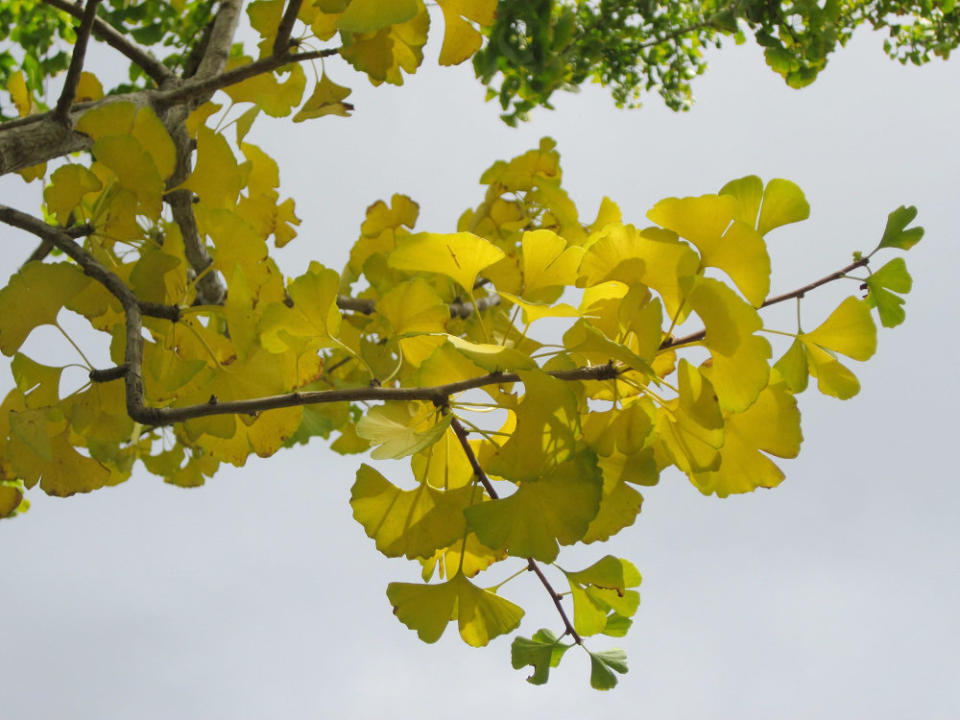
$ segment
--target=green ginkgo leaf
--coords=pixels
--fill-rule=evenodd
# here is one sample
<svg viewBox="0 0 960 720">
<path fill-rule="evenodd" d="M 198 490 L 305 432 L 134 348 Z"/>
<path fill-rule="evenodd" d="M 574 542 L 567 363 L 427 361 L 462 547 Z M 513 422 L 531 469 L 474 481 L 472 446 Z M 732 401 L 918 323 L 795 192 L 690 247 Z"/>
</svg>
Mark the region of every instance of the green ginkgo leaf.
<svg viewBox="0 0 960 720">
<path fill-rule="evenodd" d="M 903 308 L 904 300 L 898 293 L 908 293 L 912 286 L 912 279 L 908 272 L 903 258 L 897 257 L 887 263 L 866 279 L 866 284 L 869 290 L 867 301 L 868 305 L 877 309 L 882 325 L 886 327 L 894 327 L 902 323 L 905 318 L 905 312 Z"/>
<path fill-rule="evenodd" d="M 550 668 L 557 667 L 566 651 L 574 645 L 562 643 L 550 630 L 540 629 L 530 638 L 516 637 L 511 646 L 511 662 L 514 669 L 520 669 L 528 665 L 534 668 L 533 674 L 527 678 L 528 682 L 535 685 L 541 685 L 547 683 Z"/>
<path fill-rule="evenodd" d="M 916 217 L 918 212 L 916 206 L 901 206 L 889 214 L 888 219 L 878 249 L 889 247 L 905 250 L 909 250 L 922 239 L 924 232 L 922 227 L 906 228 Z"/>
<path fill-rule="evenodd" d="M 582 570 L 566 573 L 567 578 L 582 585 L 593 585 L 600 588 L 613 589 L 623 594 L 627 588 L 636 587 L 641 583 L 642 577 L 640 573 L 634 565 L 625 559 L 607 555 L 592 565 Z"/>
<path fill-rule="evenodd" d="M 589 652 L 591 659 L 591 687 L 598 690 L 609 690 L 616 686 L 617 682 L 616 673 L 625 674 L 628 670 L 626 662 L 626 653 L 619 649 L 613 649 L 601 652 Z"/>
</svg>

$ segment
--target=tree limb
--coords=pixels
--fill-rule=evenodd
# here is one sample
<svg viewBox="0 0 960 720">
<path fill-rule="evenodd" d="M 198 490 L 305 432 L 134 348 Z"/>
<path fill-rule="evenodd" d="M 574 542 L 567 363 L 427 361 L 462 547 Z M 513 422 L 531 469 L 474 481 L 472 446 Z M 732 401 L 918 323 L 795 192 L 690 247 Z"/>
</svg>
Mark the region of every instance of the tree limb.
<svg viewBox="0 0 960 720">
<path fill-rule="evenodd" d="M 290 48 L 290 36 L 302 3 L 301 0 L 289 0 L 283 16 L 279 24 L 273 47 L 273 54 L 278 55 L 286 53 Z"/>
<path fill-rule="evenodd" d="M 197 70 L 196 77 L 202 79 L 210 78 L 221 73 L 226 64 L 239 21 L 242 4 L 242 0 L 221 0 L 207 44 L 206 50 Z"/>
<path fill-rule="evenodd" d="M 69 111 L 75 99 L 76 91 L 82 72 L 87 46 L 96 16 L 96 10 L 101 0 L 87 0 L 87 5 L 82 15 L 80 24 L 76 32 L 76 39 L 73 52 L 63 88 L 53 111 L 53 119 L 57 122 L 66 127 L 69 120 Z"/>
<path fill-rule="evenodd" d="M 175 77 L 172 71 L 155 58 L 147 51 L 141 48 L 129 40 L 121 33 L 100 18 L 96 18 L 93 22 L 92 30 L 94 35 L 118 51 L 138 66 L 159 86 Z M 80 5 L 63 0 L 42 0 L 45 4 L 65 12 L 79 19 L 83 17 L 84 11 Z"/>
</svg>

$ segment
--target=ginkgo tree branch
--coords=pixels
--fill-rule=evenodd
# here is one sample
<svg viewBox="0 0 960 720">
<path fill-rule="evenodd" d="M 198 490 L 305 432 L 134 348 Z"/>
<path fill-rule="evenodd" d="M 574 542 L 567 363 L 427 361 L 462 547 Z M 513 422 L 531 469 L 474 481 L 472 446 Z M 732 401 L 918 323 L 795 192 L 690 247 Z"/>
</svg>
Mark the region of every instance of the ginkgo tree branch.
<svg viewBox="0 0 960 720">
<path fill-rule="evenodd" d="M 204 79 L 221 74 L 226 64 L 239 21 L 242 5 L 242 0 L 221 0 L 220 5 L 214 20 L 204 53 L 197 70 L 196 77 Z"/>
<path fill-rule="evenodd" d="M 68 123 L 70 109 L 74 102 L 83 67 L 88 43 L 96 16 L 97 7 L 102 0 L 87 0 L 87 4 L 81 17 L 81 23 L 77 29 L 73 52 L 63 87 L 53 112 L 54 120 L 64 125 Z"/>
<path fill-rule="evenodd" d="M 302 3 L 301 0 L 289 0 L 286 8 L 278 27 L 273 47 L 273 53 L 276 55 L 282 54 L 289 50 L 291 33 Z"/>
<path fill-rule="evenodd" d="M 767 299 L 759 307 L 764 308 L 793 299 L 802 298 L 808 293 L 824 285 L 843 278 L 851 271 L 869 264 L 869 257 L 865 256 L 854 261 L 839 270 L 794 290 Z M 664 340 L 658 348 L 662 350 L 698 342 L 704 339 L 706 335 L 705 329 L 680 337 L 671 337 Z"/>
<path fill-rule="evenodd" d="M 94 18 L 92 29 L 93 35 L 118 51 L 139 67 L 159 86 L 174 78 L 174 73 L 148 52 L 131 41 L 122 33 L 100 18 Z M 81 5 L 63 0 L 41 0 L 46 4 L 69 14 L 79 19 L 83 17 L 84 9 Z"/>
<path fill-rule="evenodd" d="M 455 416 L 451 420 L 451 427 L 454 431 L 473 471 L 489 496 L 495 501 L 500 498 L 479 462 L 477 457 L 469 443 L 467 432 L 460 421 Z M 528 569 L 536 574 L 541 583 L 547 591 L 563 621 L 566 633 L 570 635 L 578 645 L 582 645 L 583 641 L 581 637 L 576 631 L 563 606 L 561 597 L 554 588 L 535 560 L 530 556 L 527 560 Z"/>
<path fill-rule="evenodd" d="M 328 57 L 339 54 L 341 47 L 298 53 L 287 52 L 281 55 L 273 55 L 199 81 L 188 81 L 179 88 L 157 92 L 153 99 L 159 109 L 163 109 L 205 96 L 215 91 L 238 83 L 260 74 L 273 71 L 287 64 Z"/>
</svg>

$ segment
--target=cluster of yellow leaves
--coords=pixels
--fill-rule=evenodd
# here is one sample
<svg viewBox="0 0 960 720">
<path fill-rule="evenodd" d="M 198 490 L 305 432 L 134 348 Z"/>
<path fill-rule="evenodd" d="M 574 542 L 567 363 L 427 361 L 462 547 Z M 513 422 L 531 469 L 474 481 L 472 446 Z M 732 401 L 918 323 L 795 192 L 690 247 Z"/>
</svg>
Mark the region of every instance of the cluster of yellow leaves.
<svg viewBox="0 0 960 720">
<path fill-rule="evenodd" d="M 386 83 L 402 85 L 404 73 L 413 74 L 422 63 L 431 19 L 423 0 L 313 0 L 300 5 L 294 32 L 295 43 L 308 45 L 315 41 L 326 42 L 337 38 L 339 55 L 375 85 Z M 286 117 L 299 105 L 294 122 L 330 115 L 349 116 L 352 107 L 345 101 L 352 91 L 334 82 L 324 70 L 306 101 L 300 105 L 308 81 L 301 64 L 291 64 L 278 71 L 287 78 L 281 80 L 272 74 L 261 74 L 229 87 L 226 91 L 232 103 L 253 103 L 237 122 L 238 143 L 242 141 L 260 111 L 272 117 Z M 444 19 L 445 31 L 439 59 L 440 65 L 455 65 L 469 59 L 482 45 L 481 27 L 493 25 L 496 0 L 440 0 L 438 4 Z M 260 58 L 272 55 L 286 0 L 258 0 L 247 7 L 252 28 L 260 35 Z M 237 56 L 230 59 L 228 69 L 234 69 L 254 61 L 250 56 Z"/>
<path fill-rule="evenodd" d="M 85 492 L 127 479 L 136 461 L 174 485 L 197 486 L 223 462 L 241 466 L 252 453 L 267 457 L 286 445 L 338 433 L 331 447 L 346 454 L 371 449 L 374 460 L 410 458 L 412 485 L 404 489 L 362 464 L 351 492 L 352 513 L 383 554 L 419 561 L 424 583 L 391 583 L 387 593 L 399 619 L 431 643 L 456 619 L 465 642 L 478 646 L 517 627 L 524 611 L 471 579 L 510 557 L 553 563 L 563 546 L 605 540 L 634 522 L 642 505 L 641 487 L 657 484 L 662 470 L 675 465 L 702 493 L 723 496 L 778 485 L 784 475 L 770 457 L 794 457 L 802 440 L 795 396 L 813 375 L 824 393 L 849 398 L 859 387 L 835 354 L 865 361 L 875 350 L 876 333 L 867 301 L 849 297 L 812 332 L 802 333 L 776 363 L 758 311 L 770 293 L 766 234 L 809 213 L 801 191 L 789 181 L 747 177 L 728 184 L 717 194 L 661 200 L 648 212 L 649 228 L 625 224 L 616 205 L 605 198 L 594 222 L 585 225 L 563 188 L 554 142 L 486 170 L 484 203 L 462 215 L 455 233 L 414 232 L 419 206 L 402 194 L 370 206 L 343 274 L 314 263 L 300 276 L 285 280 L 270 255 L 269 238 L 280 248 L 296 235 L 293 200 L 280 201 L 278 168 L 272 159 L 238 133 L 239 159 L 224 136 L 203 124 L 216 107 L 199 107 L 187 124 L 196 142 L 196 167 L 183 184 L 167 188 L 177 155 L 163 125 L 150 109 L 115 101 L 88 112 L 77 126 L 94 140 L 91 167 L 73 163 L 57 168 L 44 192 L 48 216 L 60 224 L 89 223 L 84 248 L 146 301 L 181 307 L 182 320 L 146 319 L 142 371 L 148 405 L 178 407 L 271 396 L 306 389 L 437 386 L 495 374 L 474 394 L 453 394 L 448 408 L 414 400 L 358 409 L 344 403 L 196 417 L 167 431 L 139 426 L 127 417 L 123 381 L 94 382 L 61 396 L 62 367 L 45 367 L 18 352 L 31 331 L 69 309 L 109 336 L 113 361 L 124 361 L 125 319 L 117 300 L 70 262 L 28 263 L 0 293 L 0 350 L 11 356 L 17 385 L 0 406 L 0 510 L 9 515 L 23 509 L 23 490 L 38 484 L 51 495 Z M 627 561 L 608 557 L 583 570 L 567 573 L 578 634 L 624 635 L 638 604 L 639 573 Z M 197 278 L 189 267 L 181 228 L 162 215 L 162 195 L 171 190 L 190 191 L 197 231 L 228 291 L 222 306 L 195 305 Z M 376 3 L 311 5 L 359 44 L 400 31 L 424 12 L 418 1 L 397 4 L 387 22 Z M 304 89 L 296 67 L 275 89 L 273 77 L 231 90 L 234 102 L 254 101 L 258 112 L 289 113 Z M 544 634 L 518 656 L 542 677 L 563 651 Z M 472 5 L 442 3 L 450 34 L 473 15 Z M 616 378 L 573 381 L 563 373 L 593 366 L 614 368 Z M 622 656 L 592 655 L 594 673 L 625 672 Z M 262 29 L 277 20 L 274 4 L 264 1 L 250 10 Z M 327 84 L 330 101 L 307 111 L 320 115 L 345 97 Z M 530 326 L 549 317 L 555 330 L 535 340 Z M 364 311 L 342 312 L 337 297 L 348 292 Z M 704 331 L 681 344 L 676 336 L 689 322 Z M 686 345 L 700 347 L 700 364 L 680 356 Z M 898 274 L 882 286 L 903 287 Z M 462 424 L 477 432 L 462 440 Z"/>
</svg>

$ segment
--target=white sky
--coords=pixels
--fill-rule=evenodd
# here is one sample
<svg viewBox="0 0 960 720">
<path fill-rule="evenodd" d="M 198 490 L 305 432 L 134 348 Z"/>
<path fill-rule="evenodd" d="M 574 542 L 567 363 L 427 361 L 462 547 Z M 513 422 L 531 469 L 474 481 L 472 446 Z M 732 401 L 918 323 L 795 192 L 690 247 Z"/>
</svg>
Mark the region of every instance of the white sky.
<svg viewBox="0 0 960 720">
<path fill-rule="evenodd" d="M 847 403 L 808 393 L 801 396 L 805 441 L 800 459 L 782 463 L 788 478 L 779 489 L 726 499 L 704 498 L 679 473 L 665 472 L 660 485 L 646 491 L 643 514 L 612 543 L 573 554 L 585 564 L 609 552 L 631 558 L 644 574 L 641 608 L 626 639 L 591 639 L 590 647 L 627 649 L 631 672 L 608 694 L 589 689 L 587 656 L 571 651 L 545 688 L 531 687 L 509 664 L 509 638 L 472 650 L 450 628 L 437 646 L 426 646 L 392 616 L 384 591 L 388 581 L 416 579 L 414 564 L 383 559 L 352 517 L 347 500 L 359 457 L 340 458 L 317 439 L 311 446 L 222 472 L 202 489 L 178 490 L 140 472 L 124 485 L 60 501 L 33 491 L 31 512 L 2 526 L 0 680 L 3 718 L 262 718 L 454 716 L 465 719 L 522 713 L 529 718 L 601 717 L 627 713 L 663 718 L 959 717 L 960 495 L 956 468 L 958 380 L 957 295 L 953 272 L 958 263 L 958 66 L 940 63 L 905 69 L 881 56 L 879 37 L 861 36 L 834 57 L 821 80 L 803 91 L 788 90 L 751 44 L 713 55 L 712 68 L 694 84 L 698 101 L 691 113 L 672 115 L 653 96 L 641 111 L 617 111 L 599 88 L 557 98 L 557 112 L 540 111 L 518 131 L 501 125 L 468 68 L 437 70 L 435 45 L 423 69 L 402 88 L 373 88 L 343 65 L 327 63 L 333 80 L 354 87 L 355 117 L 257 125 L 248 140 L 260 144 L 280 161 L 283 192 L 294 195 L 302 222 L 300 236 L 282 256 L 284 270 L 297 274 L 311 258 L 340 269 L 369 203 L 402 191 L 421 203 L 421 229 L 450 232 L 462 210 L 480 203 L 479 175 L 491 162 L 533 148 L 543 134 L 559 140 L 566 187 L 586 218 L 592 219 L 603 194 L 619 202 L 627 221 L 643 223 L 644 212 L 663 196 L 713 193 L 726 181 L 749 173 L 795 180 L 813 207 L 810 221 L 771 234 L 775 292 L 788 290 L 842 267 L 854 251 L 874 248 L 889 210 L 916 203 L 928 235 L 906 258 L 915 283 L 903 327 L 880 331 L 879 353 L 866 364 L 852 363 L 864 390 Z M 503 591 L 528 609 L 521 634 L 560 624 L 534 578 L 522 577 Z M 3 202 L 35 213 L 40 188 L 3 178 Z M 813 328 L 855 284 L 805 302 L 805 325 Z M 12 273 L 34 246 L 34 241 L 6 230 L 5 270 Z M 41 360 L 66 352 L 47 335 L 37 335 L 26 348 Z M 91 70 L 117 61 L 99 53 Z"/>
</svg>

